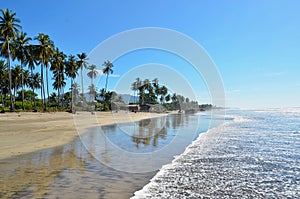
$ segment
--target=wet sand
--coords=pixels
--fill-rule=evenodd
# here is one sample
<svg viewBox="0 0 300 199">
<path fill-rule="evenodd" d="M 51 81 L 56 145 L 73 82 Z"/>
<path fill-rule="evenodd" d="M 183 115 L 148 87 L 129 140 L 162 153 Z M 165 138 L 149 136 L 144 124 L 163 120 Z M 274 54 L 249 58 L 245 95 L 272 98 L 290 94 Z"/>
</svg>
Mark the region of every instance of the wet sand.
<svg viewBox="0 0 300 199">
<path fill-rule="evenodd" d="M 63 112 L 47 113 L 37 113 L 22 112 L 18 113 L 10 113 L 0 114 L 0 159 L 10 158 L 15 156 L 49 148 L 65 145 L 73 140 L 80 134 L 86 132 L 86 129 L 95 126 L 126 122 L 131 122 L 138 121 L 143 119 L 163 116 L 165 114 L 145 113 L 119 112 L 118 113 L 104 112 L 96 112 L 95 114 L 79 112 L 75 115 Z"/>
</svg>

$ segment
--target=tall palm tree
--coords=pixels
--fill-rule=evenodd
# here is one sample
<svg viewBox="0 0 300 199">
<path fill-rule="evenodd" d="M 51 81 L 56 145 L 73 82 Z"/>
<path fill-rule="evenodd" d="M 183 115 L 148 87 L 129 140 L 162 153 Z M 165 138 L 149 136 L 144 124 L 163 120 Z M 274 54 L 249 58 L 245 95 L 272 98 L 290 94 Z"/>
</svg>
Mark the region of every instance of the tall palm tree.
<svg viewBox="0 0 300 199">
<path fill-rule="evenodd" d="M 136 103 L 136 94 L 138 90 L 138 85 L 136 81 L 132 83 L 131 88 L 134 92 L 134 103 Z"/>
<path fill-rule="evenodd" d="M 70 90 L 71 88 L 72 94 L 72 105 L 74 109 L 74 102 L 78 101 L 77 100 L 78 95 L 79 96 L 80 85 L 75 82 L 75 83 L 72 84 Z M 74 110 L 72 109 L 72 111 L 76 111 Z"/>
<path fill-rule="evenodd" d="M 82 52 L 81 54 L 77 54 L 77 56 L 79 59 L 78 64 L 81 70 L 81 76 L 82 92 L 82 101 L 84 101 L 84 91 L 83 76 L 83 68 L 86 68 L 87 66 L 87 56 L 86 54 Z"/>
<path fill-rule="evenodd" d="M 48 63 L 49 63 L 54 51 L 54 43 L 51 41 L 49 36 L 45 34 L 41 33 L 39 33 L 37 37 L 34 38 L 39 41 L 39 45 L 37 47 L 38 58 L 41 63 L 43 63 L 43 65 L 41 67 L 41 82 L 42 86 L 41 89 L 41 93 L 43 93 L 43 98 L 44 96 L 43 102 L 44 106 L 44 110 L 46 110 L 47 106 L 46 104 L 44 83 L 44 66 L 46 70 L 46 83 L 48 99 L 49 99 L 49 88 L 48 83 L 49 85 L 48 76 Z"/>
<path fill-rule="evenodd" d="M 36 45 L 28 45 L 27 48 L 27 56 L 25 60 L 25 63 L 24 64 L 28 66 L 28 68 L 31 72 L 31 76 L 33 73 L 34 68 L 35 70 L 35 66 L 39 64 L 38 51 L 38 49 Z"/>
<path fill-rule="evenodd" d="M 167 95 L 168 91 L 167 87 L 165 86 L 163 86 L 160 88 L 161 102 L 163 104 L 165 100 L 165 96 Z"/>
<path fill-rule="evenodd" d="M 66 55 L 57 48 L 56 48 L 54 52 L 53 56 L 51 60 L 51 65 L 50 70 L 53 71 L 53 75 L 54 75 L 53 79 L 55 80 L 52 85 L 53 85 L 56 90 L 58 91 L 58 96 L 57 94 L 59 104 L 60 102 L 60 96 L 62 96 L 64 95 L 61 95 L 61 91 L 64 87 L 66 83 L 65 84 L 64 71 L 65 61 Z"/>
<path fill-rule="evenodd" d="M 101 65 L 104 66 L 103 73 L 104 74 L 106 74 L 106 79 L 105 88 L 105 92 L 107 91 L 108 79 L 109 74 L 112 74 L 113 72 L 112 68 L 114 65 L 108 60 L 106 61 Z"/>
<path fill-rule="evenodd" d="M 1 52 L 2 56 L 3 55 L 7 58 L 7 62 L 9 79 L 9 83 L 10 103 L 10 109 L 12 112 L 15 108 L 14 107 L 12 91 L 12 79 L 10 63 L 10 44 L 11 40 L 15 38 L 20 29 L 22 28 L 20 24 L 20 20 L 16 17 L 16 13 L 14 13 L 10 10 L 6 9 L 7 10 L 1 10 L 2 16 L 0 16 L 0 39 L 4 41 L 3 42 Z"/>
<path fill-rule="evenodd" d="M 26 64 L 28 66 L 28 70 L 30 70 L 30 76 L 33 76 L 34 72 L 35 66 L 39 64 L 38 55 L 37 46 L 35 45 L 28 45 L 27 48 L 27 56 L 25 60 L 25 66 Z M 41 97 L 42 99 L 42 94 Z M 31 98 L 32 100 L 32 95 Z"/>
<path fill-rule="evenodd" d="M 92 65 L 88 67 L 89 71 L 87 74 L 88 77 L 91 78 L 91 84 L 93 84 L 93 79 L 97 76 L 96 65 L 92 64 L 94 65 Z"/>
<path fill-rule="evenodd" d="M 69 77 L 71 80 L 71 98 L 72 96 L 71 104 L 71 108 L 73 114 L 74 112 L 74 99 L 75 101 L 74 94 L 75 94 L 74 87 L 74 80 L 78 74 L 78 70 L 79 68 L 78 63 L 74 55 L 70 55 L 67 60 L 65 66 L 66 64 L 65 72 L 68 78 Z"/>
<path fill-rule="evenodd" d="M 135 83 L 136 81 L 137 90 L 137 97 L 138 95 L 139 94 L 140 96 L 140 93 L 138 93 L 139 92 L 142 85 L 142 82 L 140 78 L 138 77 L 137 76 Z M 139 99 L 140 98 L 138 98 L 138 99 Z"/>
<path fill-rule="evenodd" d="M 35 93 L 35 89 L 37 89 L 41 88 L 41 77 L 39 73 L 32 73 L 29 79 L 29 88 L 30 86 L 33 92 L 34 93 Z M 36 110 L 36 100 L 34 95 L 34 107 Z"/>
<path fill-rule="evenodd" d="M 20 88 L 22 80 L 22 69 L 20 65 L 16 65 L 12 70 L 11 72 L 12 74 L 12 81 L 14 89 L 14 96 L 16 95 L 18 89 Z M 14 102 L 15 102 L 15 98 L 14 97 Z"/>
<path fill-rule="evenodd" d="M 89 71 L 87 74 L 87 75 L 91 80 L 91 85 L 89 89 L 90 91 L 90 95 L 92 95 L 94 101 L 96 96 L 96 91 L 93 81 L 96 76 L 97 76 L 96 65 L 93 64 L 88 67 Z"/>
<path fill-rule="evenodd" d="M 8 86 L 7 88 L 8 82 L 8 77 L 7 66 L 3 60 L 0 60 L 0 83 L 1 99 L 2 105 L 5 106 L 5 97 L 3 97 L 7 94 L 8 88 L 7 90 Z"/>
<path fill-rule="evenodd" d="M 106 93 L 104 88 L 103 87 L 100 91 L 99 97 L 100 96 L 101 97 L 103 101 L 105 101 L 105 97 Z"/>
<path fill-rule="evenodd" d="M 24 76 L 23 67 L 26 62 L 26 60 L 28 56 L 29 52 L 29 47 L 28 49 L 29 41 L 32 39 L 29 37 L 27 37 L 27 34 L 23 32 L 19 33 L 21 34 L 18 34 L 16 39 L 14 43 L 15 50 L 15 54 L 14 58 L 17 58 L 20 62 L 22 70 L 22 80 L 21 84 L 22 88 L 22 109 L 25 110 L 24 103 Z"/>
</svg>

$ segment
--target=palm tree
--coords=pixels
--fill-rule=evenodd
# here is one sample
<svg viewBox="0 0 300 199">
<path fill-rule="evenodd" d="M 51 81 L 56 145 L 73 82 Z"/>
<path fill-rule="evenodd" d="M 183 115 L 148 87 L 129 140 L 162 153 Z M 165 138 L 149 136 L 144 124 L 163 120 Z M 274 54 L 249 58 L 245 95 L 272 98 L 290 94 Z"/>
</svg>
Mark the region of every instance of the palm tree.
<svg viewBox="0 0 300 199">
<path fill-rule="evenodd" d="M 136 91 L 139 92 L 140 90 L 139 88 L 142 86 L 142 82 L 140 78 L 138 76 L 136 79 L 136 85 L 138 90 Z M 138 94 L 137 92 L 137 97 L 138 95 Z M 141 93 L 139 93 L 139 94 L 140 94 Z M 138 98 L 138 99 L 139 99 L 140 98 Z"/>
<path fill-rule="evenodd" d="M 25 63 L 24 64 L 28 66 L 28 68 L 31 72 L 30 71 L 30 76 L 33 76 L 34 72 L 32 71 L 36 68 L 34 67 L 39 64 L 38 60 L 38 56 L 37 47 L 36 45 L 28 45 L 27 48 L 27 56 L 25 60 Z M 30 97 L 31 99 L 32 101 L 32 96 Z M 42 94 L 41 97 L 42 99 Z M 36 110 L 36 107 L 35 108 Z"/>
<path fill-rule="evenodd" d="M 136 81 L 132 83 L 131 88 L 134 92 L 134 103 L 136 103 L 136 94 L 138 90 L 138 85 Z"/>
<path fill-rule="evenodd" d="M 97 76 L 97 71 L 94 69 L 96 69 L 96 65 L 92 64 L 94 65 L 89 66 L 88 69 L 90 70 L 87 74 L 88 77 L 91 78 L 91 87 L 89 88 L 90 92 L 90 95 L 93 97 L 93 101 L 95 99 L 96 95 L 96 91 L 95 87 L 93 83 L 93 79 Z"/>
<path fill-rule="evenodd" d="M 35 73 L 31 74 L 31 75 L 29 79 L 29 88 L 30 86 L 33 92 L 34 93 L 35 93 L 35 89 L 37 89 L 41 88 L 41 77 L 39 73 Z M 34 95 L 34 107 L 36 110 L 36 100 Z"/>
<path fill-rule="evenodd" d="M 171 99 L 171 97 L 169 93 L 165 98 L 166 102 L 168 103 Z"/>
<path fill-rule="evenodd" d="M 150 92 L 152 88 L 151 84 L 149 79 L 145 79 L 143 83 L 143 85 L 147 91 L 148 90 Z"/>
<path fill-rule="evenodd" d="M 168 91 L 167 87 L 163 86 L 160 88 L 161 100 L 162 98 L 161 102 L 163 105 L 165 98 L 166 94 L 167 96 Z"/>
<path fill-rule="evenodd" d="M 174 111 L 176 109 L 177 109 L 179 104 L 178 103 L 178 99 L 176 93 L 174 93 L 171 98 L 173 106 Z"/>
<path fill-rule="evenodd" d="M 82 52 L 81 54 L 77 54 L 77 56 L 79 59 L 78 64 L 81 70 L 81 76 L 82 92 L 82 100 L 84 100 L 84 91 L 83 76 L 83 68 L 86 68 L 87 66 L 87 56 L 86 54 Z"/>
<path fill-rule="evenodd" d="M 70 89 L 72 92 L 72 97 L 71 95 L 72 99 L 72 111 L 75 111 L 74 106 L 74 102 L 78 101 L 77 100 L 78 95 L 79 97 L 79 93 L 80 85 L 75 82 L 75 83 L 72 84 Z"/>
<path fill-rule="evenodd" d="M 103 87 L 100 91 L 99 97 L 100 96 L 101 97 L 103 101 L 105 101 L 105 97 L 106 93 L 104 88 Z"/>
<path fill-rule="evenodd" d="M 1 10 L 2 16 L 0 16 L 0 37 L 3 42 L 1 52 L 2 56 L 3 55 L 7 58 L 7 62 L 9 79 L 9 83 L 10 103 L 10 109 L 12 112 L 15 108 L 14 107 L 12 91 L 12 79 L 10 63 L 10 41 L 15 38 L 18 32 L 22 27 L 19 25 L 20 21 L 17 17 L 16 19 L 16 13 L 14 13 L 10 10 L 6 9 L 7 10 Z"/>
<path fill-rule="evenodd" d="M 43 92 L 43 98 L 44 96 L 43 102 L 44 106 L 44 110 L 46 110 L 47 106 L 46 105 L 45 93 L 44 82 L 44 74 L 43 70 L 45 66 L 46 69 L 46 83 L 48 99 L 49 99 L 49 88 L 48 83 L 49 85 L 48 78 L 48 63 L 49 63 L 54 51 L 54 49 L 53 51 L 54 45 L 52 41 L 51 41 L 49 36 L 45 34 L 41 33 L 39 33 L 37 37 L 34 38 L 39 41 L 39 45 L 37 47 L 38 58 L 41 63 L 43 63 L 44 66 L 41 66 L 41 85 L 42 83 L 41 91 L 41 95 Z"/>
<path fill-rule="evenodd" d="M 5 97 L 3 97 L 7 94 L 8 88 L 7 90 L 8 86 L 7 88 L 8 82 L 8 74 L 6 65 L 4 61 L 2 60 L 0 60 L 0 83 L 1 97 L 1 101 L 3 106 L 5 106 Z"/>
<path fill-rule="evenodd" d="M 29 42 L 31 39 L 30 37 L 26 37 L 27 34 L 23 32 L 19 33 L 21 34 L 18 34 L 16 39 L 14 43 L 15 51 L 15 58 L 17 58 L 20 62 L 22 70 L 22 80 L 21 84 L 22 88 L 22 109 L 25 110 L 24 103 L 24 79 L 23 66 L 26 62 L 26 60 L 28 56 L 29 52 L 27 51 L 29 50 L 28 47 Z"/>
<path fill-rule="evenodd" d="M 15 96 L 17 91 L 21 84 L 22 78 L 22 69 L 20 65 L 16 65 L 15 68 L 13 68 L 11 72 L 12 74 L 12 81 L 14 89 L 14 96 Z M 15 103 L 15 99 L 14 97 L 14 101 Z"/>
<path fill-rule="evenodd" d="M 51 65 L 50 70 L 53 71 L 53 75 L 54 75 L 53 79 L 55 80 L 52 85 L 53 85 L 56 90 L 58 91 L 58 96 L 57 94 L 59 104 L 60 102 L 60 96 L 64 96 L 60 94 L 63 87 L 64 87 L 66 83 L 64 80 L 65 80 L 64 75 L 64 68 L 66 55 L 57 48 L 56 48 L 54 52 L 53 56 L 51 60 Z"/>
<path fill-rule="evenodd" d="M 106 74 L 106 81 L 105 88 L 105 92 L 107 91 L 108 79 L 109 74 L 112 74 L 113 72 L 112 68 L 114 65 L 108 60 L 106 61 L 101 65 L 104 66 L 103 73 L 104 74 Z"/>
<path fill-rule="evenodd" d="M 28 70 L 29 68 L 31 72 L 31 76 L 33 73 L 34 68 L 35 70 L 35 66 L 39 64 L 38 55 L 38 49 L 36 45 L 28 45 L 27 48 L 27 56 L 25 60 L 25 63 L 24 64 L 28 66 Z"/>
<path fill-rule="evenodd" d="M 74 55 L 70 55 L 67 60 L 66 65 L 65 72 L 67 76 L 71 79 L 71 98 L 72 96 L 71 105 L 71 109 L 73 114 L 74 112 L 74 106 L 73 104 L 75 99 L 74 97 L 74 93 L 75 95 L 73 84 L 74 86 L 74 80 L 78 74 L 78 69 L 79 69 L 77 60 L 76 59 Z"/>
<path fill-rule="evenodd" d="M 94 69 L 96 69 L 96 65 L 92 64 L 94 65 L 89 66 L 88 69 L 90 70 L 87 74 L 88 77 L 91 78 L 91 84 L 93 84 L 93 80 L 97 75 L 97 71 Z"/>
</svg>

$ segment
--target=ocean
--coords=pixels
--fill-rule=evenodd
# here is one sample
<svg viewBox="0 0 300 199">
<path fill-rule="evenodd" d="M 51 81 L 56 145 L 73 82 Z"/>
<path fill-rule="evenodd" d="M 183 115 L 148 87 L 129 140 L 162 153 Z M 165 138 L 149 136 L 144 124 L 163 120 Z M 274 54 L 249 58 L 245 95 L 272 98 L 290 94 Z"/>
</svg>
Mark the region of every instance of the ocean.
<svg viewBox="0 0 300 199">
<path fill-rule="evenodd" d="M 13 158 L 0 160 L 0 198 L 110 198 L 126 199 L 131 197 L 138 198 L 300 198 L 300 108 L 295 109 L 241 110 L 227 110 L 224 118 L 218 111 L 208 112 L 202 112 L 194 115 L 182 114 L 171 115 L 164 117 L 148 119 L 132 123 L 125 123 L 91 128 L 84 134 L 67 145 L 26 154 Z M 132 156 L 122 156 L 128 154 Z"/>
<path fill-rule="evenodd" d="M 164 165 L 160 170 L 143 189 L 136 192 L 134 198 L 300 198 L 300 108 L 282 109 L 246 110 L 227 110 L 227 117 L 235 118 L 201 135 L 190 145 L 186 149 L 181 155 L 177 157 L 169 164 Z"/>
</svg>

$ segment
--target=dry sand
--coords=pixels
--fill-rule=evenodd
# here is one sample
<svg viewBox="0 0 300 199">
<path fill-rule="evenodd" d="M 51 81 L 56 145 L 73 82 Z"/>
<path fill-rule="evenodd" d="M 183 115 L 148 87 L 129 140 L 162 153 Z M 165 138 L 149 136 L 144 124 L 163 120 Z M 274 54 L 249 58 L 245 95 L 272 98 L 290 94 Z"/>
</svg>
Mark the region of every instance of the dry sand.
<svg viewBox="0 0 300 199">
<path fill-rule="evenodd" d="M 80 134 L 86 132 L 87 128 L 97 126 L 117 123 L 138 121 L 143 119 L 162 116 L 165 114 L 146 113 L 142 113 L 120 112 L 116 113 L 106 112 L 97 112 L 93 115 L 87 112 L 86 113 L 80 112 L 74 115 L 65 112 L 45 113 L 32 113 L 22 112 L 20 113 L 10 113 L 0 114 L 0 159 L 9 158 L 14 156 L 39 150 L 58 146 L 66 144 L 75 139 Z"/>
</svg>

